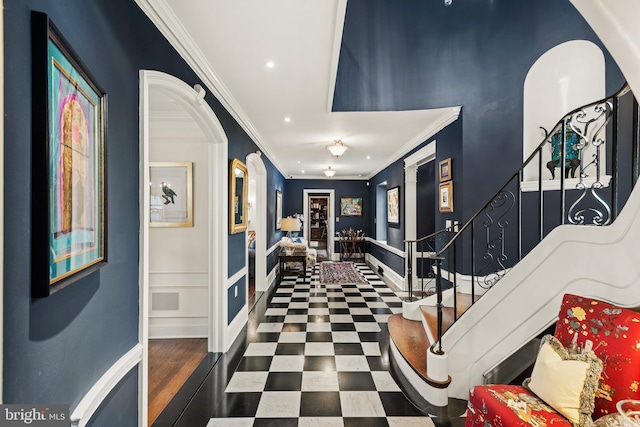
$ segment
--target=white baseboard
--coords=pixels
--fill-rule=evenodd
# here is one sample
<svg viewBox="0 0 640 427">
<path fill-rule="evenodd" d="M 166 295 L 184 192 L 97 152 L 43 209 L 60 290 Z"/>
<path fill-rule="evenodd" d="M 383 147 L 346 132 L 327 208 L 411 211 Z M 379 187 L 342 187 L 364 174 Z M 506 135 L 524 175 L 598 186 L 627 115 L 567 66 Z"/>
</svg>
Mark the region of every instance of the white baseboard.
<svg viewBox="0 0 640 427">
<path fill-rule="evenodd" d="M 117 361 L 112 367 L 108 369 L 98 381 L 94 385 L 73 410 L 70 418 L 72 427 L 84 427 L 91 419 L 94 413 L 113 389 L 122 379 L 128 373 L 142 360 L 143 348 L 142 344 L 137 344 Z"/>
<path fill-rule="evenodd" d="M 376 271 L 379 267 L 383 267 L 383 276 L 394 284 L 399 290 L 403 291 L 407 290 L 406 286 L 406 282 L 404 276 L 401 276 L 379 260 L 370 254 L 366 254 L 366 261 L 370 263 Z"/>
</svg>

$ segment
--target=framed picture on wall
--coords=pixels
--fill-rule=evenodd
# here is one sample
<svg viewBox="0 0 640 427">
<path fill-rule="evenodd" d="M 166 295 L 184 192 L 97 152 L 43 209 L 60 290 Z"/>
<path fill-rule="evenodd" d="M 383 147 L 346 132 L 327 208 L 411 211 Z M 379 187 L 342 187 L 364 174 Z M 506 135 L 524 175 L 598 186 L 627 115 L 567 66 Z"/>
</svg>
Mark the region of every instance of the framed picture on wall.
<svg viewBox="0 0 640 427">
<path fill-rule="evenodd" d="M 282 225 L 283 208 L 282 205 L 282 193 L 280 190 L 276 189 L 276 221 L 275 226 L 276 230 L 280 230 Z"/>
<path fill-rule="evenodd" d="M 78 56 L 46 14 L 38 12 L 32 12 L 32 161 L 32 209 L 34 213 L 32 223 L 32 296 L 36 298 L 48 296 L 105 265 L 107 260 L 106 181 L 105 154 L 107 113 L 105 93 Z"/>
<path fill-rule="evenodd" d="M 440 212 L 454 212 L 453 197 L 453 181 L 449 181 L 440 184 L 439 189 L 439 208 Z"/>
<path fill-rule="evenodd" d="M 149 174 L 150 178 L 150 227 L 193 227 L 192 172 L 192 162 L 151 162 Z"/>
<path fill-rule="evenodd" d="M 451 171 L 451 157 L 439 162 L 439 181 L 441 182 L 445 182 L 451 180 L 452 176 Z"/>
<path fill-rule="evenodd" d="M 396 225 L 400 223 L 400 202 L 399 187 L 395 187 L 387 190 L 387 220 L 388 224 L 394 224 Z"/>
<path fill-rule="evenodd" d="M 362 197 L 340 197 L 340 212 L 341 216 L 362 216 Z"/>
</svg>

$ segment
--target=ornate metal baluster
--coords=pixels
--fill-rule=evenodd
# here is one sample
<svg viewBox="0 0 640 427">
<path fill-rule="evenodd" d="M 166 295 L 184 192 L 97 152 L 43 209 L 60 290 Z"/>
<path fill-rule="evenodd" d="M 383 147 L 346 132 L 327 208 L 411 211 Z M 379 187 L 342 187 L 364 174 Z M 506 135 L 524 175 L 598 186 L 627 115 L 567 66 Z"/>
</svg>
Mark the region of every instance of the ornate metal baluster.
<svg viewBox="0 0 640 427">
<path fill-rule="evenodd" d="M 598 190 L 604 187 L 601 177 L 601 150 L 605 142 L 603 135 L 604 130 L 611 117 L 613 106 L 612 102 L 607 101 L 594 105 L 592 111 L 584 109 L 574 113 L 569 122 L 571 129 L 581 138 L 576 147 L 580 153 L 580 181 L 575 187 L 583 192 L 568 210 L 568 219 L 570 223 L 583 225 L 587 222 L 587 216 L 591 216 L 591 225 L 608 225 L 611 221 L 611 206 L 598 194 Z M 595 181 L 589 188 L 585 182 L 585 178 L 589 176 L 586 170 L 593 165 L 595 165 L 596 176 Z M 595 149 L 592 162 L 584 165 L 584 154 L 591 144 Z M 583 203 L 589 195 L 595 203 L 596 207 Z"/>
</svg>

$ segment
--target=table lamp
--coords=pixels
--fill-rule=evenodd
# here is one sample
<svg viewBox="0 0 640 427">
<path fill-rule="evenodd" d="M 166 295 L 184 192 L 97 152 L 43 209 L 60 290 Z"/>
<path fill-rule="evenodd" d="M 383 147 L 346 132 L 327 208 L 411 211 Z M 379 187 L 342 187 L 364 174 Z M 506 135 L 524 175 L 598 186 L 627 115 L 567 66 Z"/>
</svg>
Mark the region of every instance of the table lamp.
<svg viewBox="0 0 640 427">
<path fill-rule="evenodd" d="M 298 218 L 287 217 L 282 219 L 281 230 L 287 232 L 287 238 L 292 242 L 291 236 L 291 232 L 296 232 L 300 231 L 301 222 Z"/>
</svg>

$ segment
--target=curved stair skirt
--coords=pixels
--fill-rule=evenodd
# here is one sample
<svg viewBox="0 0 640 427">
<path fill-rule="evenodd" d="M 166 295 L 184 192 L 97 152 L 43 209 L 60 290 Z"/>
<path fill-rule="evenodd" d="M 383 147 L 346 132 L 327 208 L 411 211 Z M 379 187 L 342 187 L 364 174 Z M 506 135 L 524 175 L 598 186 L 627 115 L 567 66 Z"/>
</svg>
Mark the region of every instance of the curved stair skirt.
<svg viewBox="0 0 640 427">
<path fill-rule="evenodd" d="M 427 381 L 415 372 L 413 368 L 408 364 L 396 346 L 392 338 L 390 338 L 390 357 L 392 364 L 392 372 L 401 385 L 403 390 L 417 407 L 422 410 L 429 406 L 443 407 L 447 406 L 449 401 L 447 388 L 451 380 L 448 374 L 447 367 L 447 354 L 438 355 L 429 350 L 425 356 L 427 359 L 427 369 L 428 375 L 431 381 Z"/>
<path fill-rule="evenodd" d="M 528 342 L 557 319 L 557 310 L 565 293 L 571 293 L 597 298 L 622 307 L 636 307 L 640 305 L 640 264 L 638 260 L 637 242 L 640 238 L 640 186 L 636 185 L 618 218 L 610 225 L 602 227 L 563 225 L 554 229 L 495 286 L 447 331 L 442 340 L 449 357 L 449 370 L 452 380 L 449 390 L 450 397 L 465 398 L 470 387 L 483 382 L 483 375 Z"/>
</svg>

